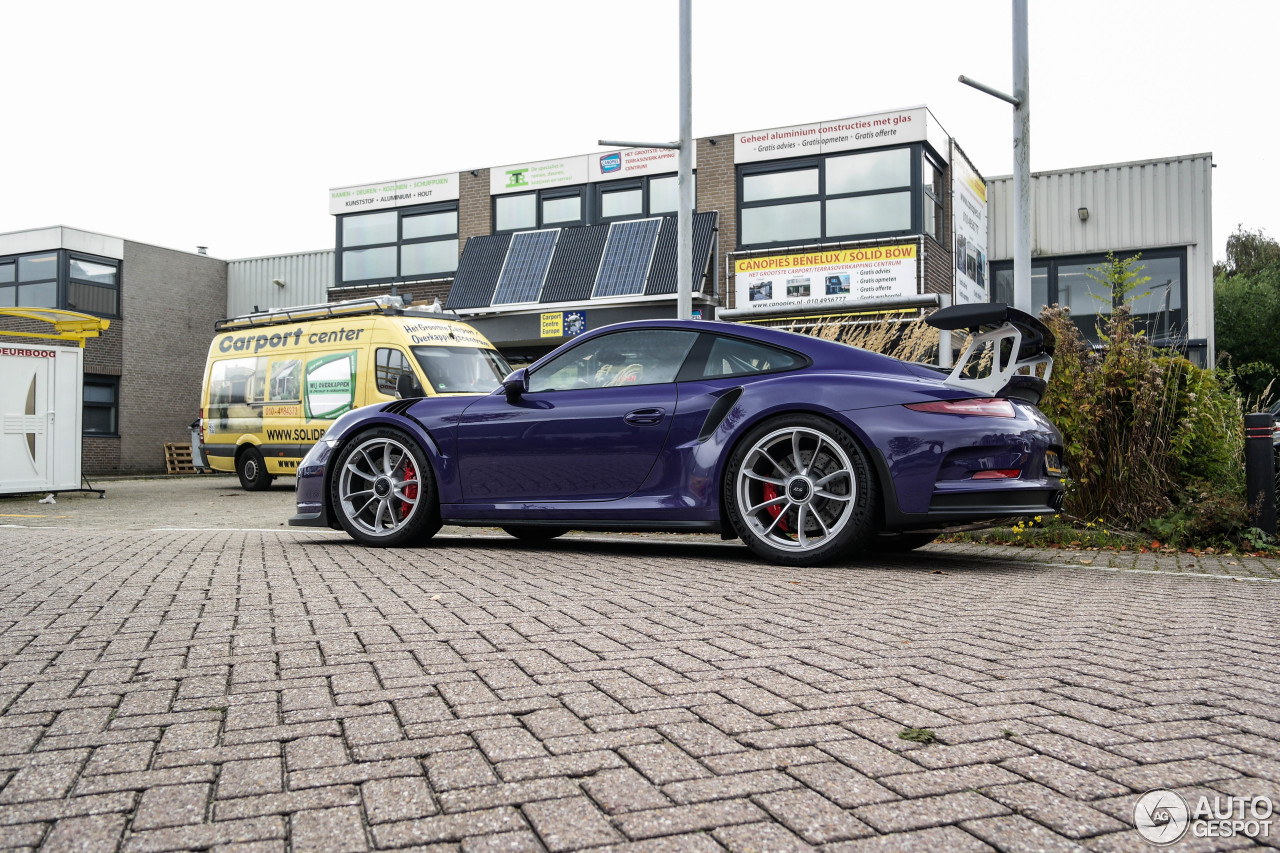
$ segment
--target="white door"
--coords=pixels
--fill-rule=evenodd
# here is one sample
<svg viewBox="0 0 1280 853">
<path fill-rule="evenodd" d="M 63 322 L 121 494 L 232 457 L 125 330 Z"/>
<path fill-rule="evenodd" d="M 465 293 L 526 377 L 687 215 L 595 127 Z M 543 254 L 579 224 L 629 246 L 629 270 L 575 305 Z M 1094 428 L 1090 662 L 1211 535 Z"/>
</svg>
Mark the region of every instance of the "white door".
<svg viewBox="0 0 1280 853">
<path fill-rule="evenodd" d="M 15 355 L 0 355 L 0 493 L 36 491 L 52 487 L 54 483 L 53 400 L 56 361 L 54 354 L 42 349 L 6 348 Z"/>
</svg>

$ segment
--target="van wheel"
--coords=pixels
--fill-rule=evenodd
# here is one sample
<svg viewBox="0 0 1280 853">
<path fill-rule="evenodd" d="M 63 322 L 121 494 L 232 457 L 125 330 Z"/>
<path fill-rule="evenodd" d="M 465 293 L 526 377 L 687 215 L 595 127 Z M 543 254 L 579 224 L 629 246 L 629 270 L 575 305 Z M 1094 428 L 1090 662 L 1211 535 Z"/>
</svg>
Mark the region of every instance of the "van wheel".
<svg viewBox="0 0 1280 853">
<path fill-rule="evenodd" d="M 391 547 L 413 544 L 431 538 L 441 527 L 438 493 L 430 463 L 419 443 L 401 429 L 377 428 L 357 435 L 344 446 L 332 463 L 330 506 L 342 527 L 355 539 L 365 545 Z"/>
<path fill-rule="evenodd" d="M 274 478 L 267 472 L 264 460 L 259 450 L 253 447 L 247 447 L 237 456 L 236 469 L 242 487 L 248 491 L 261 491 L 269 489 L 271 482 Z"/>
<path fill-rule="evenodd" d="M 563 535 L 568 532 L 570 528 L 558 527 L 546 527 L 534 525 L 507 525 L 500 528 L 509 535 L 522 541 L 532 544 L 544 543 Z"/>
</svg>

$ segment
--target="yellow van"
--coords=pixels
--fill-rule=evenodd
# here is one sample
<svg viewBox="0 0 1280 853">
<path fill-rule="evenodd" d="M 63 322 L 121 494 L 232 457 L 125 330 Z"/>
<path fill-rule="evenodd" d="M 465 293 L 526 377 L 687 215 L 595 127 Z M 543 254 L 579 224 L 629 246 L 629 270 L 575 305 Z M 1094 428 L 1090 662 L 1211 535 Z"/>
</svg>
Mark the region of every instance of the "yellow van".
<svg viewBox="0 0 1280 853">
<path fill-rule="evenodd" d="M 245 490 L 265 490 L 278 474 L 295 474 L 298 464 L 335 418 L 354 408 L 401 398 L 443 394 L 487 393 L 497 388 L 511 368 L 485 337 L 470 326 L 435 311 L 410 310 L 405 296 L 381 296 L 359 300 L 258 313 L 217 322 L 208 356 L 201 402 L 201 448 L 208 465 L 217 471 L 236 472 Z"/>
</svg>

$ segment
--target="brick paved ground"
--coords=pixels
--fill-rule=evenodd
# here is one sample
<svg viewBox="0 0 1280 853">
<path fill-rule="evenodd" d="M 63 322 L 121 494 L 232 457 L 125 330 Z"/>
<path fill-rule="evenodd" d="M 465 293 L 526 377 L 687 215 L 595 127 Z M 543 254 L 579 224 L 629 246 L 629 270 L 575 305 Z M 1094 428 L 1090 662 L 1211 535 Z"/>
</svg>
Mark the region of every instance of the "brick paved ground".
<svg viewBox="0 0 1280 853">
<path fill-rule="evenodd" d="M 1280 585 L 1275 561 L 1153 559 L 1103 572 L 1101 556 L 948 545 L 895 561 L 815 570 L 783 570 L 758 563 L 740 546 L 631 538 L 563 542 L 541 551 L 505 539 L 446 537 L 429 549 L 369 551 L 328 533 L 61 529 L 0 529 L 0 847 L 82 850 L 358 851 L 372 849 L 492 851 L 618 849 L 642 851 L 1147 850 L 1129 822 L 1136 797 L 1151 787 L 1280 797 Z M 903 727 L 930 728 L 940 742 L 925 746 L 897 738 Z M 1222 841 L 1185 849 L 1233 849 L 1241 843 Z"/>
</svg>

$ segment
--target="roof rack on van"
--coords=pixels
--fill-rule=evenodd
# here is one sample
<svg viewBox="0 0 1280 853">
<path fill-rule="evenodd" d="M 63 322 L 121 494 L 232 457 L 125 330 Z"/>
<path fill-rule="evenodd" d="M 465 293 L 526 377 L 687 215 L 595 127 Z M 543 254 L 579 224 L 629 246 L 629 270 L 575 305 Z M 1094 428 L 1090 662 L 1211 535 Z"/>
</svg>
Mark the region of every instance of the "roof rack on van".
<svg viewBox="0 0 1280 853">
<path fill-rule="evenodd" d="M 331 317 L 344 317 L 374 314 L 399 315 L 408 313 L 414 316 L 453 314 L 442 309 L 437 298 L 431 307 L 411 312 L 404 311 L 411 303 L 413 297 L 407 295 L 385 295 L 338 302 L 264 311 L 220 320 L 215 323 L 215 331 L 266 326 L 323 319 Z"/>
</svg>

